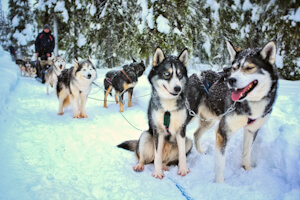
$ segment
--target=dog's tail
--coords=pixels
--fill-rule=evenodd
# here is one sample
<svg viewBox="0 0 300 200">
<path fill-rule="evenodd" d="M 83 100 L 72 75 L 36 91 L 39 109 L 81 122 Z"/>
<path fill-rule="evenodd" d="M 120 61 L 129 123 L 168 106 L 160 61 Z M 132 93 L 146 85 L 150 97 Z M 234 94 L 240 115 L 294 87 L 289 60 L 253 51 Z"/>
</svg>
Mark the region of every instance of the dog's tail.
<svg viewBox="0 0 300 200">
<path fill-rule="evenodd" d="M 64 99 L 63 103 L 63 107 L 68 107 L 68 106 L 70 103 L 69 95 Z"/>
<path fill-rule="evenodd" d="M 117 147 L 125 149 L 131 151 L 135 151 L 137 147 L 138 143 L 138 140 L 128 140 L 130 141 L 126 141 L 118 145 L 117 146 Z"/>
</svg>

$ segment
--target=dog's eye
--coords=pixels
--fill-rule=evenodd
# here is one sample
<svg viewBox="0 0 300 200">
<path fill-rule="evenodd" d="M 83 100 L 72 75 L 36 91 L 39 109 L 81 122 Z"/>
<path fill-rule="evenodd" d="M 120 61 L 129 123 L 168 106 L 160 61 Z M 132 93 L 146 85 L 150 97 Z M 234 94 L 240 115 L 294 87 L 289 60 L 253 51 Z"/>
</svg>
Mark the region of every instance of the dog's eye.
<svg viewBox="0 0 300 200">
<path fill-rule="evenodd" d="M 169 78 L 171 74 L 169 72 L 165 72 L 164 75 L 166 78 Z"/>
<path fill-rule="evenodd" d="M 254 67 L 246 67 L 246 71 L 247 69 L 248 71 L 254 69 Z"/>
<path fill-rule="evenodd" d="M 182 73 L 180 72 L 177 74 L 180 79 L 182 77 Z"/>
</svg>

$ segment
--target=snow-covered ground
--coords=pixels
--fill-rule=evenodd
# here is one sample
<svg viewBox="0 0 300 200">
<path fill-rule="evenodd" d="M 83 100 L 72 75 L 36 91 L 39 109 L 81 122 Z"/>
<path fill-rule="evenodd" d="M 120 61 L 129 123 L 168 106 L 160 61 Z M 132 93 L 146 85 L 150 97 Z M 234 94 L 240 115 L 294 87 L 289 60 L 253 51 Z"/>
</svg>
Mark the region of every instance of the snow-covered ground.
<svg viewBox="0 0 300 200">
<path fill-rule="evenodd" d="M 123 117 L 118 111 L 118 106 L 113 102 L 113 98 L 109 97 L 108 109 L 103 107 L 103 91 L 94 87 L 87 103 L 87 119 L 72 119 L 72 109 L 67 110 L 63 116 L 58 116 L 58 101 L 53 90 L 47 96 L 45 86 L 38 82 L 34 78 L 20 77 L 18 67 L 12 62 L 8 53 L 0 49 L 0 184 L 0 200 L 77 200 L 114 199 L 160 199 L 164 200 L 185 199 L 259 199 L 263 200 L 274 199 L 280 199 L 293 200 L 300 199 L 300 112 L 300 81 L 295 82 L 280 80 L 278 97 L 271 117 L 261 130 L 253 146 L 252 162 L 255 167 L 250 171 L 244 171 L 241 167 L 242 131 L 238 132 L 229 143 L 226 153 L 225 184 L 214 184 L 214 129 L 209 130 L 202 139 L 203 146 L 206 150 L 206 154 L 199 155 L 194 148 L 187 158 L 188 165 L 191 171 L 186 177 L 177 176 L 177 166 L 170 167 L 163 180 L 154 179 L 151 175 L 154 169 L 153 164 L 146 165 L 144 172 L 137 173 L 132 170 L 137 161 L 133 153 L 116 147 L 117 144 L 130 139 L 138 139 L 141 131 L 134 129 Z M 149 67 L 140 79 L 134 91 L 132 107 L 125 106 L 123 115 L 139 129 L 147 129 L 147 107 L 150 96 L 150 88 L 147 78 Z M 194 120 L 188 127 L 187 134 L 191 139 L 198 122 Z M 97 82 L 101 86 L 106 69 L 99 69 Z M 196 72 L 195 67 L 188 74 Z"/>
</svg>

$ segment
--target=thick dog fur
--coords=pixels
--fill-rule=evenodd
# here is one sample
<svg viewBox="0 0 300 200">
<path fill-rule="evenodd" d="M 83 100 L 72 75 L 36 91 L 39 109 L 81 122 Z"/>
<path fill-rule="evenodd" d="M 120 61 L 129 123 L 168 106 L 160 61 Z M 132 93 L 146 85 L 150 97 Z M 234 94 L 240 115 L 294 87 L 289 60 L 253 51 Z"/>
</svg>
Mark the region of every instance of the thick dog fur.
<svg viewBox="0 0 300 200">
<path fill-rule="evenodd" d="M 47 94 L 49 94 L 49 85 L 50 83 L 51 87 L 54 87 L 55 89 L 58 78 L 58 77 L 65 68 L 66 63 L 64 58 L 57 56 L 58 57 L 54 57 L 53 62 L 53 66 L 50 67 L 47 71 L 45 79 L 46 79 Z"/>
<path fill-rule="evenodd" d="M 19 65 L 20 73 L 21 76 L 25 76 L 34 77 L 36 74 L 36 69 L 30 58 L 24 57 L 26 58 L 21 59 L 17 59 L 15 63 Z"/>
<path fill-rule="evenodd" d="M 178 57 L 172 56 L 165 56 L 163 52 L 160 48 L 157 48 L 153 58 L 153 67 L 148 77 L 149 81 L 152 86 L 152 93 L 148 108 L 148 116 L 149 130 L 143 132 L 138 141 L 127 141 L 117 146 L 130 150 L 134 150 L 138 159 L 138 164 L 132 168 L 136 171 L 143 171 L 144 165 L 154 162 L 155 169 L 153 176 L 156 178 L 162 179 L 164 176 L 163 170 L 167 170 L 167 165 L 178 164 L 178 175 L 185 176 L 189 171 L 186 161 L 186 154 L 192 149 L 192 143 L 190 139 L 186 138 L 187 112 L 185 105 L 185 97 L 183 91 L 185 90 L 188 78 L 187 77 L 187 68 L 188 53 L 185 49 Z M 164 123 L 164 119 L 167 112 L 170 112 L 170 123 L 168 128 Z"/>
<path fill-rule="evenodd" d="M 132 100 L 133 90 L 138 80 L 138 78 L 142 75 L 145 70 L 145 66 L 143 60 L 139 63 L 137 62 L 133 59 L 134 62 L 129 65 L 124 65 L 122 69 L 123 70 L 112 70 L 108 72 L 107 73 L 105 78 L 104 81 L 105 92 L 104 93 L 105 97 L 104 102 L 104 107 L 108 108 L 107 107 L 107 97 L 109 93 L 111 95 L 112 88 L 113 89 L 115 90 L 115 100 L 118 105 L 119 102 L 120 110 L 118 111 L 123 112 L 124 110 L 123 97 L 125 92 L 128 91 L 128 107 L 132 107 Z M 120 96 L 120 99 L 117 98 Z"/>
<path fill-rule="evenodd" d="M 242 165 L 246 171 L 251 169 L 250 155 L 252 144 L 260 128 L 266 121 L 270 115 L 276 97 L 278 77 L 277 69 L 275 65 L 276 46 L 273 41 L 266 44 L 263 48 L 259 48 L 242 50 L 234 46 L 228 41 L 227 45 L 231 58 L 232 65 L 231 69 L 231 73 L 216 73 L 212 71 L 205 71 L 199 76 L 193 74 L 189 79 L 187 96 L 191 109 L 201 117 L 209 121 L 203 121 L 199 120 L 199 126 L 194 135 L 194 140 L 196 148 L 200 153 L 202 152 L 200 142 L 201 137 L 206 130 L 213 126 L 216 121 L 220 120 L 216 133 L 215 160 L 215 178 L 216 182 L 224 182 L 225 152 L 227 143 L 231 136 L 240 129 L 244 127 L 244 135 L 242 159 Z M 221 115 L 236 101 L 236 109 L 232 112 L 228 113 L 222 117 Z"/>
<path fill-rule="evenodd" d="M 88 59 L 80 62 L 74 61 L 74 66 L 69 69 L 65 69 L 58 77 L 58 83 L 57 81 L 56 91 L 59 102 L 59 110 L 58 115 L 63 115 L 63 108 L 67 106 L 71 103 L 73 110 L 73 118 L 87 118 L 85 108 L 87 100 L 88 95 L 91 91 L 92 83 L 97 77 L 96 69 L 89 58 Z"/>
</svg>

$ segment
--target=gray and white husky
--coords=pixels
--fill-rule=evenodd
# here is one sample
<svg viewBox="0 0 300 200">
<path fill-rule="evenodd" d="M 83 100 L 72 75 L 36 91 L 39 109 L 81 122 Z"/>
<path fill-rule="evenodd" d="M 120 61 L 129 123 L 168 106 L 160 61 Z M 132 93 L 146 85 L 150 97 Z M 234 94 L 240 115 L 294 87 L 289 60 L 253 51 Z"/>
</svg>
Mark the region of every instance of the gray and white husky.
<svg viewBox="0 0 300 200">
<path fill-rule="evenodd" d="M 216 131 L 215 162 L 215 178 L 216 182 L 224 182 L 225 154 L 226 146 L 231 136 L 240 129 L 244 127 L 244 135 L 242 159 L 242 165 L 246 171 L 251 169 L 250 155 L 252 144 L 259 130 L 269 117 L 276 97 L 278 80 L 278 73 L 275 64 L 276 46 L 273 41 L 269 42 L 262 48 L 258 48 L 242 50 L 232 45 L 233 44 L 227 40 L 227 46 L 231 59 L 232 64 L 227 73 L 218 73 L 211 71 L 205 71 L 199 76 L 194 74 L 189 79 L 187 96 L 191 109 L 201 117 L 198 128 L 194 134 L 194 140 L 196 148 L 200 153 L 202 152 L 200 144 L 200 140 L 203 133 L 219 120 L 220 122 Z M 235 109 L 230 111 L 230 107 Z"/>
<path fill-rule="evenodd" d="M 185 49 L 178 57 L 172 56 L 165 56 L 161 48 L 157 48 L 153 58 L 153 67 L 148 77 L 149 82 L 152 86 L 152 93 L 148 108 L 148 118 L 149 130 L 143 132 L 138 141 L 127 141 L 117 146 L 125 149 L 135 151 L 138 160 L 138 164 L 132 168 L 136 171 L 143 171 L 144 165 L 154 162 L 155 171 L 152 175 L 156 178 L 162 179 L 164 176 L 163 170 L 167 170 L 167 165 L 178 164 L 178 175 L 185 176 L 189 171 L 186 161 L 186 154 L 192 149 L 192 143 L 190 139 L 186 138 L 187 112 L 185 105 L 185 98 L 184 91 L 188 80 L 187 71 L 188 51 Z"/>
<path fill-rule="evenodd" d="M 57 84 L 58 77 L 65 68 L 66 63 L 64 58 L 57 56 L 53 58 L 53 65 L 47 70 L 46 77 L 45 76 L 46 80 L 47 94 L 49 94 L 49 83 L 54 89 L 56 86 L 56 82 Z"/>
<path fill-rule="evenodd" d="M 88 95 L 91 91 L 92 83 L 97 77 L 97 73 L 95 68 L 93 64 L 89 58 L 86 60 L 78 62 L 74 59 L 74 67 L 69 68 L 62 71 L 61 75 L 58 76 L 58 83 L 57 81 L 56 91 L 59 102 L 59 110 L 58 115 L 64 115 L 63 108 L 68 106 L 70 102 L 73 109 L 73 118 L 87 118 L 85 108 L 87 100 Z"/>
</svg>

